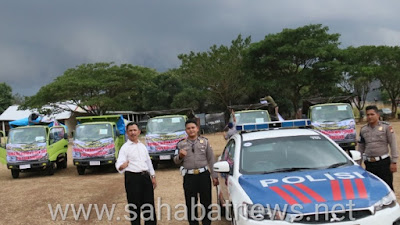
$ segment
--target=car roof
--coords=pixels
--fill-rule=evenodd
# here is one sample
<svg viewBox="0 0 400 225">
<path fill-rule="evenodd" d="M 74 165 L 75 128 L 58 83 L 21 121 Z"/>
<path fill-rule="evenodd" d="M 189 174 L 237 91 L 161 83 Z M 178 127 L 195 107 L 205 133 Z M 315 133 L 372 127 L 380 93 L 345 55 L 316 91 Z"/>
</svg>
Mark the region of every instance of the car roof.
<svg viewBox="0 0 400 225">
<path fill-rule="evenodd" d="M 254 132 L 242 133 L 241 134 L 243 138 L 243 141 L 248 141 L 260 139 L 271 138 L 284 137 L 301 136 L 320 135 L 319 133 L 314 130 L 310 129 L 276 129 L 272 130 L 258 131 Z"/>
</svg>

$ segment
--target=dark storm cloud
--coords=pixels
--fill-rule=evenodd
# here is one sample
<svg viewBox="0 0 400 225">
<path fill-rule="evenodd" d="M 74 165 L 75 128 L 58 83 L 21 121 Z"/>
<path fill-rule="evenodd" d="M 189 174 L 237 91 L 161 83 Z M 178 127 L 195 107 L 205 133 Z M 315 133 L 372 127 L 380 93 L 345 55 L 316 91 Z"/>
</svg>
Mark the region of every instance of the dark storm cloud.
<svg viewBox="0 0 400 225">
<path fill-rule="evenodd" d="M 0 10 L 0 82 L 6 82 L 12 86 L 14 93 L 29 95 L 35 94 L 40 87 L 51 82 L 67 69 L 83 63 L 104 62 L 128 63 L 150 67 L 162 71 L 179 66 L 178 54 L 187 53 L 191 51 L 206 51 L 212 44 L 227 45 L 240 34 L 246 37 L 251 35 L 253 41 L 260 41 L 266 34 L 279 32 L 284 28 L 294 28 L 312 23 L 320 23 L 330 27 L 330 32 L 342 34 L 340 39 L 343 47 L 351 45 L 357 46 L 370 44 L 379 45 L 398 45 L 400 38 L 399 17 L 396 11 L 400 5 L 396 0 L 382 2 L 378 1 L 331 1 L 309 0 L 298 1 L 236 0 L 212 1 L 207 0 L 199 1 L 182 0 L 136 1 L 132 0 L 118 1 L 93 0 L 89 1 L 44 1 L 40 0 L 8 1 L 2 0 Z"/>
</svg>

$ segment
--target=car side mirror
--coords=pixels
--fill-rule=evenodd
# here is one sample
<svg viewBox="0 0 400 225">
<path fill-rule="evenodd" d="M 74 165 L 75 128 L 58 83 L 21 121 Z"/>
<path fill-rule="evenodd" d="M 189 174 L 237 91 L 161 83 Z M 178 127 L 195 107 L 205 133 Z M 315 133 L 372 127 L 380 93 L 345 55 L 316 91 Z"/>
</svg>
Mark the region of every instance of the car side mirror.
<svg viewBox="0 0 400 225">
<path fill-rule="evenodd" d="M 352 158 L 352 159 L 356 161 L 361 160 L 361 153 L 359 151 L 355 150 L 350 150 L 350 154 Z"/>
<path fill-rule="evenodd" d="M 64 139 L 68 140 L 68 134 L 66 133 L 64 133 Z"/>
<path fill-rule="evenodd" d="M 215 163 L 213 167 L 215 172 L 224 173 L 229 173 L 230 171 L 230 167 L 228 162 L 226 161 L 223 161 Z"/>
</svg>

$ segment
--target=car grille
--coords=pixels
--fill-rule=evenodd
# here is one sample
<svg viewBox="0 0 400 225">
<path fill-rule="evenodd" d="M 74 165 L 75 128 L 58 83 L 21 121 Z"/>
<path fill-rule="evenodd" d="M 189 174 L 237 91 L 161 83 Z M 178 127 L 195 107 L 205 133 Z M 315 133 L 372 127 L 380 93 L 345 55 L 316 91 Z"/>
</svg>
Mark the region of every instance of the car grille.
<svg viewBox="0 0 400 225">
<path fill-rule="evenodd" d="M 360 210 L 358 211 L 354 211 L 338 212 L 334 215 L 331 213 L 324 213 L 318 214 L 304 215 L 302 219 L 300 220 L 296 220 L 295 223 L 314 224 L 326 223 L 327 221 L 328 223 L 341 222 L 352 221 L 367 217 L 368 216 L 372 215 L 371 211 L 367 210 Z"/>
</svg>

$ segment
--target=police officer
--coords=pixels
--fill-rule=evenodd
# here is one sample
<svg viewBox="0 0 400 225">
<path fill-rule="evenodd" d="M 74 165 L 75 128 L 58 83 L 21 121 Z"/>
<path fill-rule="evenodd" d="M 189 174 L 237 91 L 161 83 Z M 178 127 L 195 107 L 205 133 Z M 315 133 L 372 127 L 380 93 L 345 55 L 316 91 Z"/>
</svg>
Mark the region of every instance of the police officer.
<svg viewBox="0 0 400 225">
<path fill-rule="evenodd" d="M 393 173 L 397 171 L 397 166 L 396 164 L 398 156 L 395 134 L 392 127 L 387 122 L 379 121 L 380 114 L 379 116 L 378 108 L 374 105 L 366 106 L 367 124 L 362 127 L 360 131 L 360 139 L 358 149 L 364 157 L 364 161 L 366 168 L 366 170 L 376 175 L 386 182 L 391 188 L 393 191 Z M 389 151 L 388 144 L 390 147 L 390 157 L 389 155 Z"/>
<path fill-rule="evenodd" d="M 198 196 L 199 196 L 201 205 L 205 208 L 205 216 L 202 220 L 202 225 L 207 225 L 211 224 L 210 218 L 207 216 L 211 210 L 210 206 L 211 204 L 211 185 L 210 174 L 211 174 L 214 186 L 218 185 L 218 176 L 213 170 L 213 165 L 215 161 L 214 154 L 209 142 L 206 138 L 198 136 L 199 128 L 195 120 L 188 120 L 185 124 L 185 128 L 188 138 L 178 142 L 177 147 L 179 150 L 179 154 L 173 158 L 176 164 L 184 163 L 180 170 L 183 176 L 183 185 L 185 196 L 185 200 L 187 208 L 187 212 L 188 220 L 190 225 L 199 225 L 199 217 L 197 207 L 192 209 L 192 206 L 196 206 L 198 201 Z"/>
</svg>

